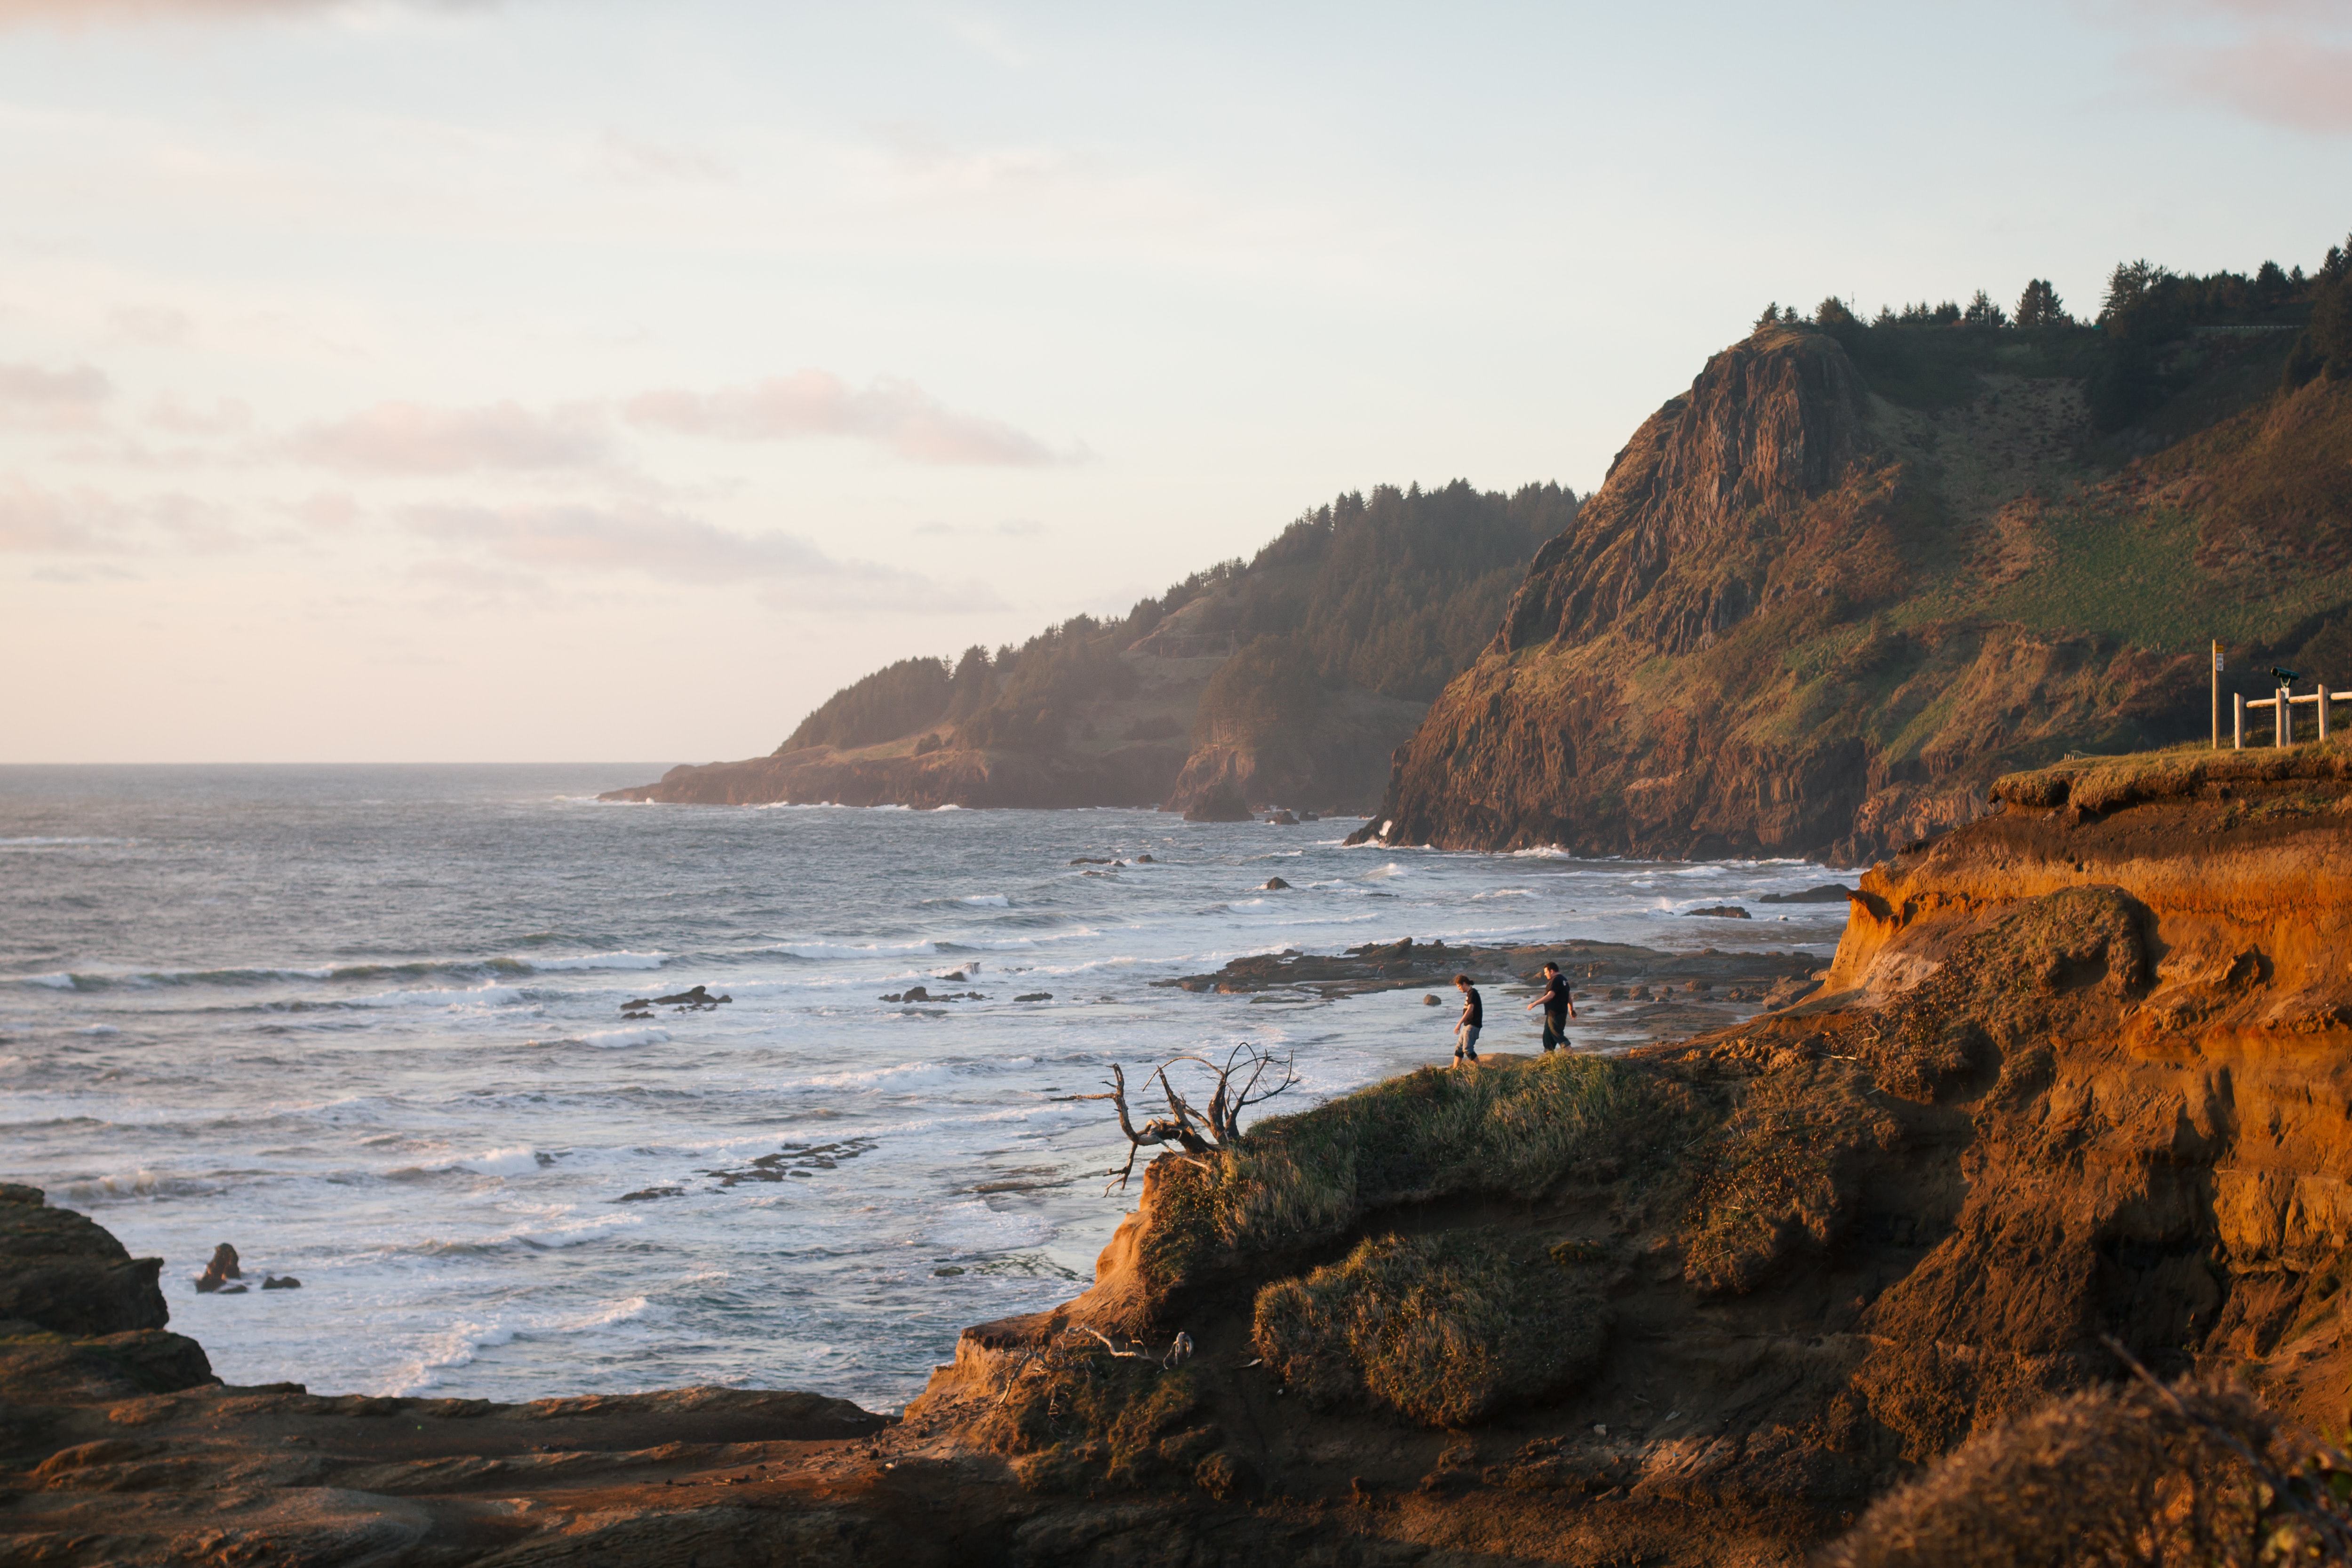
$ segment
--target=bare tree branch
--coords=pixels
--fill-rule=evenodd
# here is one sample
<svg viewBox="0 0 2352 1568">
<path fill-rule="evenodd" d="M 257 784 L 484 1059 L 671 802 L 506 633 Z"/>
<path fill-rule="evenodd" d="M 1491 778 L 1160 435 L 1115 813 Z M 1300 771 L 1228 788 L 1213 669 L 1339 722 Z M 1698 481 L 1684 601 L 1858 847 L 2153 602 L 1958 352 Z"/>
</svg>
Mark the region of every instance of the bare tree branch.
<svg viewBox="0 0 2352 1568">
<path fill-rule="evenodd" d="M 1206 1171 L 1213 1168 L 1208 1160 L 1231 1149 L 1244 1140 L 1240 1119 L 1246 1107 L 1274 1098 L 1299 1082 L 1290 1053 L 1275 1053 L 1244 1041 L 1229 1051 L 1222 1065 L 1196 1053 L 1181 1053 L 1160 1063 L 1142 1082 L 1147 1089 L 1156 1081 L 1168 1105 L 1170 1115 L 1147 1122 L 1139 1130 L 1134 1124 L 1126 1098 L 1127 1085 L 1122 1066 L 1113 1063 L 1108 1092 L 1076 1098 L 1112 1100 L 1129 1150 L 1125 1165 L 1105 1173 L 1115 1179 L 1104 1190 L 1124 1189 L 1141 1149 L 1174 1145 L 1188 1162 Z M 1186 1099 L 1175 1085 L 1171 1070 L 1189 1063 L 1212 1076 L 1213 1082 L 1205 1114 Z M 1263 1088 L 1270 1071 L 1278 1070 L 1278 1082 Z"/>
</svg>

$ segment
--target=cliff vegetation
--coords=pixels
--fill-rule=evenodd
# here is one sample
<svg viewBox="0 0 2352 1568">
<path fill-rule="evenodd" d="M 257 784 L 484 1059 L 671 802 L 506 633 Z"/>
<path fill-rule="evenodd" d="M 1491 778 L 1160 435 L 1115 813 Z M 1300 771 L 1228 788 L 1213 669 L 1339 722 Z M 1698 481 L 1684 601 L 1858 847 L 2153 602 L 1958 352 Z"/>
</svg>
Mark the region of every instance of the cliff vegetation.
<svg viewBox="0 0 2352 1568">
<path fill-rule="evenodd" d="M 2318 269 L 2181 277 L 2144 261 L 2118 266 L 2095 324 L 2075 323 L 2045 283 L 2029 286 L 2014 316 L 1985 300 L 1885 312 L 1867 324 L 1833 298 L 1808 316 L 1776 307 L 1638 430 L 1576 522 L 1538 553 L 1489 644 L 1437 700 L 1405 749 L 1368 838 L 1486 849 L 1552 843 L 1589 852 L 1662 855 L 1800 854 L 1854 863 L 1980 815 L 1995 777 L 2079 751 L 2129 751 L 2206 734 L 2208 642 L 2228 650 L 2224 695 L 2265 694 L 2268 665 L 2352 677 L 2352 264 L 2336 248 Z"/>
<path fill-rule="evenodd" d="M 1432 699 L 1484 644 L 1537 547 L 1569 525 L 1580 498 L 1555 485 L 1529 485 L 1508 496 L 1456 482 L 1438 489 L 1377 487 L 1368 497 L 1352 491 L 1300 517 L 1251 559 L 1218 562 L 1110 619 L 1079 615 L 1020 644 L 899 661 L 844 688 L 805 717 L 771 758 L 674 770 L 656 785 L 615 793 L 615 798 L 742 803 L 778 800 L 984 806 L 1165 805 L 1180 811 L 1223 800 L 1228 814 L 1278 803 L 1321 810 L 1367 810 L 1381 790 L 1391 754 Z"/>
</svg>

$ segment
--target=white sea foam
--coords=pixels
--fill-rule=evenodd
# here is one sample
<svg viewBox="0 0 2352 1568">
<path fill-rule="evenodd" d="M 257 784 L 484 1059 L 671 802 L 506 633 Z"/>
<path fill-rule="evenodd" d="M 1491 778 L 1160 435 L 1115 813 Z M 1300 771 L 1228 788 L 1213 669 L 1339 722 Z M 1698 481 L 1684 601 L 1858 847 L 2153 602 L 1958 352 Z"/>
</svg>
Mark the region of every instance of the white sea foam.
<svg viewBox="0 0 2352 1568">
<path fill-rule="evenodd" d="M 668 1030 L 658 1028 L 640 1028 L 635 1029 L 593 1031 L 578 1039 L 580 1043 L 602 1049 L 618 1049 L 666 1043 L 672 1038 Z"/>
<path fill-rule="evenodd" d="M 478 1155 L 468 1157 L 460 1162 L 461 1167 L 481 1175 L 507 1176 L 534 1174 L 542 1166 L 538 1153 L 529 1146 L 521 1145 L 492 1150 Z"/>
<path fill-rule="evenodd" d="M 120 1030 L 117 1026 L 103 1024 L 81 1026 L 71 1032 L 87 1036 L 107 1036 L 118 1034 Z"/>
<path fill-rule="evenodd" d="M 1537 896 L 1532 889 L 1505 888 L 1471 894 L 1473 901 L 1509 898 L 1531 898 Z"/>
<path fill-rule="evenodd" d="M 1003 908 L 1009 907 L 1009 898 L 1003 894 L 979 894 L 958 897 L 954 902 L 971 906 Z"/>
<path fill-rule="evenodd" d="M 1364 874 L 1368 880 L 1381 880 L 1389 879 L 1407 874 L 1407 869 L 1393 862 L 1390 862 Z"/>
<path fill-rule="evenodd" d="M 671 956 L 666 952 L 615 952 L 554 958 L 529 958 L 519 961 L 530 970 L 550 972 L 597 969 L 642 970 L 658 969 Z"/>
<path fill-rule="evenodd" d="M 73 989 L 76 985 L 75 977 L 68 973 L 58 972 L 47 974 L 18 977 L 19 983 L 57 989 Z"/>
<path fill-rule="evenodd" d="M 136 843 L 134 839 L 111 837 L 67 835 L 63 836 L 29 836 L 0 837 L 0 850 L 101 845 L 116 845 Z"/>
</svg>

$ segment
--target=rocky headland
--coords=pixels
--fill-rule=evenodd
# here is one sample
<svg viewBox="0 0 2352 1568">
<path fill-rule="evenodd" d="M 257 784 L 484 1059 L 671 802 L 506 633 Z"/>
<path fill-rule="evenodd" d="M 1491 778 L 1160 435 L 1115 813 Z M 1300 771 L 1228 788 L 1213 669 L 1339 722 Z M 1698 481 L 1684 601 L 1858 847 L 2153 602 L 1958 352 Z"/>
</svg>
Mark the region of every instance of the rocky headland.
<svg viewBox="0 0 2352 1568">
<path fill-rule="evenodd" d="M 1492 641 L 1439 696 L 1397 758 L 1387 794 L 1361 838 L 1475 850 L 1554 844 L 1580 853 L 1696 858 L 1769 854 L 1859 863 L 1981 815 L 1994 778 L 2072 754 L 2137 749 L 2208 736 L 2208 644 L 2226 644 L 2223 699 L 2268 694 L 2267 666 L 2352 672 L 2352 492 L 2339 477 L 2352 442 L 2352 382 L 2280 377 L 2294 332 L 2179 334 L 2156 350 L 2176 368 L 2134 423 L 2095 417 L 2128 342 L 2116 334 L 1933 331 L 1833 319 L 1831 326 L 1775 320 L 1722 351 L 1636 432 L 1568 531 L 1539 551 Z"/>
<path fill-rule="evenodd" d="M 2133 1375 L 2226 1377 L 2234 1388 L 2199 1396 L 2303 1433 L 2340 1433 L 2352 1419 L 2352 753 L 2318 744 L 2284 751 L 2088 758 L 1997 781 L 1990 815 L 1878 863 L 1862 878 L 1834 963 L 1810 994 L 1706 1033 L 1608 1055 L 1501 1058 L 1476 1071 L 1423 1071 L 1247 1130 L 1228 1153 L 1160 1156 L 1081 1297 L 1046 1312 L 971 1328 L 903 1417 L 877 1417 L 819 1396 L 705 1389 L 507 1406 L 219 1386 L 195 1345 L 166 1331 L 153 1260 L 131 1260 L 98 1228 L 10 1188 L 0 1218 L 12 1279 L 0 1351 L 0 1554 L 26 1563 L 1790 1563 L 1835 1541 L 1840 1563 L 1980 1560 L 1900 1545 L 1981 1539 L 1990 1516 L 2043 1534 L 2021 1562 L 2081 1561 L 2047 1487 L 1986 1499 L 2013 1421 L 2043 1443 Z M 1419 946 L 1349 954 L 1352 979 L 1421 984 Z M 2281 1496 L 2242 1487 L 2217 1520 L 2262 1522 Z M 2182 1469 L 2164 1496 L 2210 1500 L 2222 1483 Z M 2132 1528 L 2186 1528 L 2207 1516 L 2184 1503 Z"/>
</svg>

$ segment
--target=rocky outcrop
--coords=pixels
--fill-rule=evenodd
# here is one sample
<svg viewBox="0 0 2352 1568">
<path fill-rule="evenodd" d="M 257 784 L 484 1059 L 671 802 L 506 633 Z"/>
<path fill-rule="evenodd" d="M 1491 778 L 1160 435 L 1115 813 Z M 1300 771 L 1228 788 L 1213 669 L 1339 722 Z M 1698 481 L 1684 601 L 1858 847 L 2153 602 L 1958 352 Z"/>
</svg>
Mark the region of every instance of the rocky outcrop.
<svg viewBox="0 0 2352 1568">
<path fill-rule="evenodd" d="M 1396 760 L 1386 797 L 1363 838 L 1469 849 L 1555 844 L 1585 853 L 1667 856 L 1803 855 L 1853 864 L 1981 816 L 1993 778 L 2068 752 L 2128 750 L 2206 732 L 2202 638 L 2232 642 L 2234 670 L 2301 648 L 2317 661 L 2352 656 L 2352 580 L 2338 569 L 2343 520 L 2325 476 L 2352 426 L 2352 388 L 2311 389 L 2243 411 L 2246 367 L 2216 369 L 2214 387 L 2180 399 L 2208 429 L 2118 473 L 2084 423 L 2081 388 L 2062 361 L 2020 374 L 1988 346 L 1930 400 L 1884 376 L 1910 403 L 1882 396 L 1831 334 L 1774 326 L 1713 357 L 1690 388 L 1645 422 L 1568 531 L 1539 551 L 1491 644 L 1442 695 Z"/>
<path fill-rule="evenodd" d="M 2092 759 L 2000 781 L 1996 813 L 1872 869 L 1855 894 L 1827 987 L 1758 1017 L 1622 1058 L 1492 1056 L 1477 1070 L 1414 1072 L 1284 1121 L 1257 1121 L 1234 1153 L 1159 1158 L 1079 1298 L 1046 1312 L 971 1328 L 901 1420 L 806 1396 L 709 1389 L 511 1406 L 212 1387 L 149 1392 L 122 1374 L 44 1364 L 0 1389 L 0 1555 L 62 1564 L 287 1561 L 520 1564 L 792 1561 L 814 1564 L 1219 1563 L 1799 1563 L 1918 1468 L 1997 1424 L 2126 1376 L 2110 1341 L 2163 1375 L 2231 1370 L 2291 1425 L 2340 1432 L 2352 1378 L 2346 1264 L 2352 1232 L 2352 756 L 2315 746 L 2284 754 Z M 1335 982 L 1419 984 L 1468 955 L 1402 943 L 1362 949 Z M 1291 955 L 1233 972 L 1281 986 L 1324 977 Z M 1465 1312 L 1505 1329 L 1559 1322 L 1567 1334 L 1453 1335 Z M 1633 950 L 1568 950 L 1571 975 L 1634 962 Z"/>
<path fill-rule="evenodd" d="M 48 1207 L 40 1189 L 13 1185 L 0 1186 L 0 1320 L 16 1320 L 68 1335 L 94 1336 L 163 1328 L 170 1316 L 158 1281 L 162 1259 L 133 1259 L 114 1237 L 82 1214 Z"/>
<path fill-rule="evenodd" d="M 719 805 L 785 803 L 862 806 L 898 804 L 926 810 L 942 807 L 1053 809 L 1105 806 L 1155 806 L 1169 793 L 1186 758 L 1181 747 L 1139 743 L 1100 755 L 942 748 L 918 755 L 898 747 L 899 755 L 864 755 L 825 747 L 740 761 L 677 767 L 654 784 L 610 791 L 599 798 L 610 800 Z"/>
</svg>

